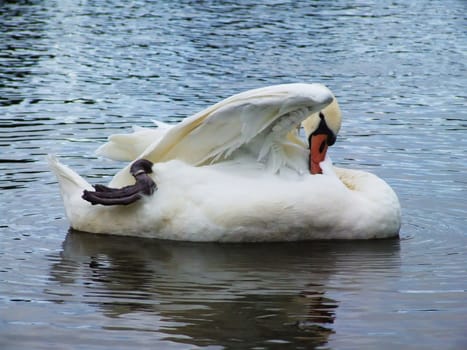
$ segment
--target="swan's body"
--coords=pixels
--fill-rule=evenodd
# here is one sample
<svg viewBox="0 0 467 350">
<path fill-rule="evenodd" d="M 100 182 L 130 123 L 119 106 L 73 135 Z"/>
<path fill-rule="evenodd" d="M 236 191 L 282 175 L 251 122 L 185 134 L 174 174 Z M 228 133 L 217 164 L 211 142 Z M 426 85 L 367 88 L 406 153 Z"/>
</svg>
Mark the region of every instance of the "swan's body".
<svg viewBox="0 0 467 350">
<path fill-rule="evenodd" d="M 289 84 L 248 91 L 225 100 L 195 115 L 172 127 L 162 124 L 156 129 L 137 129 L 134 134 L 113 136 L 108 144 L 100 148 L 99 153 L 120 160 L 148 159 L 154 163 L 152 177 L 159 188 L 154 194 L 128 206 L 94 206 L 81 198 L 83 190 L 92 190 L 92 186 L 70 169 L 51 156 L 50 164 L 58 178 L 67 216 L 73 228 L 81 231 L 193 241 L 284 241 L 314 239 L 360 239 L 397 237 L 400 226 L 400 209 L 397 196 L 385 182 L 370 173 L 333 167 L 329 159 L 321 163 L 323 175 L 310 175 L 306 143 L 299 139 L 295 127 L 310 115 L 338 108 L 331 93 L 326 87 L 316 84 Z M 134 181 L 125 167 L 110 183 L 112 187 L 131 185 Z M 317 118 L 311 116 L 305 123 L 308 135 L 317 127 Z M 336 134 L 341 122 L 327 118 L 327 122 Z"/>
</svg>

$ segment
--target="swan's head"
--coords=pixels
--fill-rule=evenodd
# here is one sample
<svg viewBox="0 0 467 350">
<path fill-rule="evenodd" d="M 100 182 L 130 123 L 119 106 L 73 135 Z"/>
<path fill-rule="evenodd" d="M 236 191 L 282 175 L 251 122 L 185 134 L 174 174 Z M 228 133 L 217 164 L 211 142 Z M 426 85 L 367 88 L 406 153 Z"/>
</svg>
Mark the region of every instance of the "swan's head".
<svg viewBox="0 0 467 350">
<path fill-rule="evenodd" d="M 319 112 L 313 114 L 303 121 L 302 123 L 309 141 L 310 155 L 309 167 L 311 174 L 321 174 L 322 172 L 319 163 L 325 159 L 328 146 L 332 146 L 335 142 L 336 138 L 341 126 L 341 112 L 336 98 L 334 98 L 331 104 L 330 104 Z"/>
</svg>

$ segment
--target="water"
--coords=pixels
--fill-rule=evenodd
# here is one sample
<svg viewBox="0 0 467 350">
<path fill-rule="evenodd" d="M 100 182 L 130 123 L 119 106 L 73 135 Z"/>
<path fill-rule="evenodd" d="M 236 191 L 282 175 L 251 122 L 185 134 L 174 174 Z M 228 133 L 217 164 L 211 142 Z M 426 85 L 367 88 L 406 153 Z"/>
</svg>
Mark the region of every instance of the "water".
<svg viewBox="0 0 467 350">
<path fill-rule="evenodd" d="M 467 347 L 467 308 L 466 155 L 467 9 L 465 1 L 265 1 L 255 6 L 246 1 L 205 2 L 37 1 L 3 1 L 0 6 L 0 341 L 1 349 L 116 349 L 139 348 L 184 349 L 364 349 L 462 349 Z M 95 158 L 93 152 L 112 133 L 130 131 L 131 125 L 152 126 L 152 119 L 175 122 L 227 96 L 253 87 L 296 81 L 325 83 L 337 94 L 344 114 L 342 132 L 329 153 L 338 165 L 370 170 L 388 181 L 398 193 L 403 209 L 402 239 L 364 242 L 313 242 L 286 244 L 233 245 L 180 243 L 69 233 L 56 182 L 46 166 L 45 154 L 53 153 L 93 182 L 105 182 L 122 164 Z"/>
</svg>

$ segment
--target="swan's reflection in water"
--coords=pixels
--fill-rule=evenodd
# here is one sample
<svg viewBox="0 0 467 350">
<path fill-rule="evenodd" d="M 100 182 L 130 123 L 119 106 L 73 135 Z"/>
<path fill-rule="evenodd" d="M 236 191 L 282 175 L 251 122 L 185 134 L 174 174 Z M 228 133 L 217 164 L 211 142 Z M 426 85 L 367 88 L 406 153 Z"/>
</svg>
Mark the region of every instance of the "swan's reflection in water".
<svg viewBox="0 0 467 350">
<path fill-rule="evenodd" d="M 329 294 L 330 285 L 335 274 L 360 268 L 369 269 L 363 263 L 391 269 L 399 267 L 398 240 L 365 242 L 308 242 L 269 244 L 225 244 L 170 242 L 70 232 L 65 240 L 61 257 L 52 267 L 52 278 L 65 287 L 71 285 L 75 294 L 80 289 L 80 299 L 111 318 L 122 318 L 121 329 L 157 332 L 159 339 L 200 346 L 216 345 L 228 348 L 308 349 L 326 344 L 331 334 L 338 304 Z"/>
</svg>

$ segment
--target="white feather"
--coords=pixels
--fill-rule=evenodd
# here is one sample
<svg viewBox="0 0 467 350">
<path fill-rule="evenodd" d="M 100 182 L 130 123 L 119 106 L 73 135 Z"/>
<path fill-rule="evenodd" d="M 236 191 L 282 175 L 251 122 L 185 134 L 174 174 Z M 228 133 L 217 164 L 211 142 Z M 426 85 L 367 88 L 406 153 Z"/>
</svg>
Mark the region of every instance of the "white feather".
<svg viewBox="0 0 467 350">
<path fill-rule="evenodd" d="M 360 239 L 393 237 L 398 235 L 400 224 L 400 206 L 396 195 L 384 181 L 369 173 L 355 170 L 335 168 L 328 157 L 321 165 L 323 175 L 309 175 L 306 144 L 298 138 L 295 126 L 306 117 L 329 104 L 333 98 L 331 92 L 320 84 L 289 84 L 254 90 L 233 96 L 195 115 L 172 127 L 162 124 L 155 130 L 135 129 L 134 133 L 125 137 L 111 137 L 104 153 L 133 158 L 147 158 L 155 163 L 152 176 L 159 188 L 154 194 L 127 206 L 93 206 L 81 198 L 82 190 L 92 188 L 84 179 L 53 157 L 49 157 L 49 163 L 59 182 L 67 216 L 74 229 L 88 232 L 195 241 L 287 241 L 309 239 Z M 111 186 L 123 186 L 134 182 L 126 167 L 111 181 Z"/>
<path fill-rule="evenodd" d="M 290 142 L 301 144 L 290 135 L 290 131 L 310 115 L 324 108 L 334 100 L 332 92 L 322 84 L 283 84 L 247 91 L 228 98 L 184 120 L 166 132 L 161 139 L 156 139 L 137 157 L 147 159 L 155 163 L 176 159 L 198 166 L 212 163 L 228 159 L 240 148 L 255 155 L 259 159 L 270 165 L 269 169 L 273 172 L 280 171 L 282 166 L 294 166 L 296 161 L 289 162 L 287 157 L 291 152 L 296 153 L 290 146 Z M 128 166 L 118 173 L 111 182 L 111 186 L 123 186 L 133 182 Z M 296 158 L 296 154 L 290 156 Z"/>
</svg>

